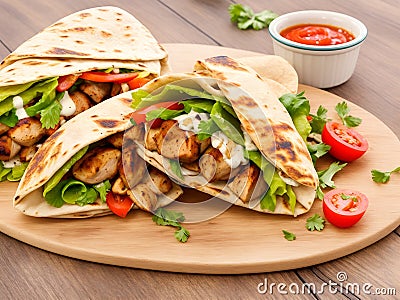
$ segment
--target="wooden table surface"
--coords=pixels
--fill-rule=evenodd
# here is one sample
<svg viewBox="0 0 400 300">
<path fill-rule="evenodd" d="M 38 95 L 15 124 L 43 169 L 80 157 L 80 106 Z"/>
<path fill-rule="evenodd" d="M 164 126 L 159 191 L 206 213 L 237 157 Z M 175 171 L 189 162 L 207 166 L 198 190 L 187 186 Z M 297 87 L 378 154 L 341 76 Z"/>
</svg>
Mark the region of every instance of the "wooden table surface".
<svg viewBox="0 0 400 300">
<path fill-rule="evenodd" d="M 276 288 L 280 283 L 286 285 L 307 283 L 319 287 L 330 282 L 338 283 L 337 274 L 344 271 L 349 278 L 346 282 L 371 285 L 370 292 L 376 291 L 375 288 L 383 288 L 382 293 L 393 293 L 394 288 L 398 296 L 379 296 L 336 288 L 337 294 L 330 293 L 326 289 L 324 294 L 314 293 L 306 295 L 289 295 L 293 299 L 395 299 L 400 296 L 400 227 L 378 242 L 362 250 L 343 258 L 311 267 L 281 272 L 228 276 L 168 273 L 104 265 L 64 257 L 35 248 L 0 233 L 0 299 L 103 299 L 120 298 L 145 299 L 149 298 L 188 299 L 220 299 L 285 298 Z M 4 57 L 24 41 L 42 29 L 64 16 L 76 11 L 94 6 L 113 5 L 121 7 L 134 15 L 147 26 L 161 43 L 194 43 L 224 46 L 272 54 L 272 43 L 267 31 L 241 31 L 229 22 L 228 6 L 234 1 L 222 0 L 148 0 L 90 1 L 0 0 L 0 58 Z M 385 122 L 396 134 L 400 136 L 400 110 L 399 59 L 400 47 L 398 18 L 400 9 L 396 0 L 375 0 L 363 1 L 351 0 L 333 0 L 329 1 L 307 0 L 288 1 L 276 0 L 268 1 L 248 0 L 239 2 L 250 6 L 256 11 L 270 9 L 279 14 L 306 9 L 320 9 L 337 11 L 351 15 L 363 21 L 369 30 L 368 38 L 362 47 L 355 73 L 347 83 L 327 90 L 363 107 Z M 260 295 L 257 290 L 258 285 L 266 281 L 277 285 L 271 294 Z M 393 157 L 394 165 L 400 165 L 400 158 Z"/>
</svg>

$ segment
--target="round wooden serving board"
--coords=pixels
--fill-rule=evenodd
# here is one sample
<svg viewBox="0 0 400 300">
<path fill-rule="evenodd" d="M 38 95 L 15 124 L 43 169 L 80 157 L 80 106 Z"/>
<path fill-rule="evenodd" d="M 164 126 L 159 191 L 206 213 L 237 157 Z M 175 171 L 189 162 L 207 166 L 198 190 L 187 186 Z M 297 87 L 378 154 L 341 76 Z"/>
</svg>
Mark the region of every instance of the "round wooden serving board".
<svg viewBox="0 0 400 300">
<path fill-rule="evenodd" d="M 204 222 L 184 225 L 192 233 L 189 241 L 183 244 L 176 241 L 173 235 L 174 229 L 170 227 L 158 226 L 153 223 L 150 214 L 140 211 L 133 211 L 125 220 L 113 215 L 88 219 L 52 219 L 28 217 L 14 210 L 12 206 L 12 199 L 16 188 L 16 184 L 6 182 L 0 183 L 0 231 L 6 234 L 36 247 L 67 256 L 90 261 L 123 266 L 169 271 L 197 273 L 214 273 L 225 274 L 266 272 L 298 268 L 320 263 L 347 255 L 363 248 L 386 236 L 400 224 L 400 202 L 397 197 L 400 190 L 400 176 L 394 176 L 388 184 L 379 184 L 372 182 L 370 169 L 390 170 L 399 162 L 394 159 L 400 157 L 400 143 L 398 138 L 385 124 L 368 112 L 351 103 L 351 99 L 346 99 L 353 115 L 360 117 L 364 120 L 358 129 L 369 141 L 370 149 L 363 157 L 347 166 L 333 178 L 337 187 L 360 190 L 369 197 L 370 204 L 364 217 L 359 223 L 348 229 L 339 229 L 328 223 L 322 232 L 310 232 L 305 227 L 306 219 L 316 213 L 323 215 L 321 201 L 316 200 L 310 212 L 297 218 L 259 213 L 238 207 L 232 207 L 219 216 Z M 166 44 L 165 47 L 170 54 L 169 58 L 174 72 L 190 71 L 196 60 L 216 55 L 227 55 L 235 57 L 258 55 L 252 52 L 206 45 Z M 304 90 L 312 105 L 312 113 L 322 104 L 330 111 L 329 117 L 335 118 L 334 106 L 343 99 L 327 92 L 307 86 L 300 86 L 300 91 Z M 185 190 L 184 199 L 205 198 L 205 196 L 192 190 Z M 283 238 L 282 229 L 296 234 L 297 239 L 290 242 Z M 321 169 L 327 167 L 332 160 L 326 159 L 317 167 Z"/>
</svg>

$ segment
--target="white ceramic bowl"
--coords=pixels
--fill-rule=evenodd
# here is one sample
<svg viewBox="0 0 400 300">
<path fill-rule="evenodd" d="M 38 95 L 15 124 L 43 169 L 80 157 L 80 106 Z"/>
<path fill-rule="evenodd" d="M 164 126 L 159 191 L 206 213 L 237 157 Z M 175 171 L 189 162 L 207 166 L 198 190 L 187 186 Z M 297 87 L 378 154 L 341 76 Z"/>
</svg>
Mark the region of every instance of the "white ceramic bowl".
<svg viewBox="0 0 400 300">
<path fill-rule="evenodd" d="M 326 88 L 336 86 L 345 82 L 352 76 L 355 68 L 360 48 L 367 35 L 367 28 L 362 22 L 348 15 L 330 11 L 309 10 L 307 11 L 299 11 L 286 14 L 280 16 L 271 22 L 269 26 L 269 32 L 272 38 L 273 42 L 274 53 L 286 59 L 297 71 L 299 78 L 299 82 L 305 84 L 321 88 Z M 307 45 L 291 41 L 280 35 L 281 30 L 300 24 L 327 24 L 343 28 L 352 33 L 356 38 L 346 43 L 326 46 L 321 46 Z"/>
</svg>

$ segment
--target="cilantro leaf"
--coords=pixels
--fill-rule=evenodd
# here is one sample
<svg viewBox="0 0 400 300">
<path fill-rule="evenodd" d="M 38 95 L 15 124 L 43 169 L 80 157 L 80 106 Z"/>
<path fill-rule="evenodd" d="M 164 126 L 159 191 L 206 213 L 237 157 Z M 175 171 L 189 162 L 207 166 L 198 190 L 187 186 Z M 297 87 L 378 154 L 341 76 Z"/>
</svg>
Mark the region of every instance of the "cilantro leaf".
<svg viewBox="0 0 400 300">
<path fill-rule="evenodd" d="M 350 109 L 345 101 L 338 103 L 335 107 L 335 109 L 341 119 L 343 124 L 347 127 L 355 127 L 361 124 L 362 120 L 360 118 L 349 115 Z"/>
<path fill-rule="evenodd" d="M 181 225 L 178 230 L 175 231 L 174 235 L 177 240 L 184 243 L 187 242 L 188 239 L 190 235 L 190 232 L 183 227 Z"/>
<path fill-rule="evenodd" d="M 308 143 L 307 146 L 308 150 L 310 153 L 312 160 L 315 165 L 316 160 L 326 154 L 330 149 L 332 147 L 322 142 L 317 144 L 312 144 Z"/>
<path fill-rule="evenodd" d="M 62 109 L 62 105 L 57 101 L 54 101 L 48 106 L 40 111 L 41 116 L 40 120 L 42 124 L 42 127 L 47 129 L 52 128 L 54 128 L 59 121 L 60 119 L 60 114 Z"/>
<path fill-rule="evenodd" d="M 400 172 L 400 167 L 397 167 L 391 171 L 383 172 L 375 169 L 371 171 L 372 178 L 374 182 L 381 183 L 385 183 L 389 181 L 391 174 L 396 172 Z"/>
<path fill-rule="evenodd" d="M 93 187 L 99 194 L 100 198 L 104 204 L 105 201 L 106 203 L 106 197 L 107 193 L 111 188 L 111 183 L 108 181 L 110 180 L 107 180 L 94 186 Z"/>
<path fill-rule="evenodd" d="M 255 30 L 260 30 L 268 26 L 278 15 L 273 12 L 269 10 L 266 10 L 256 13 L 248 6 L 240 4 L 231 4 L 228 9 L 232 23 L 237 23 L 237 27 L 242 30 L 245 30 L 251 28 Z"/>
<path fill-rule="evenodd" d="M 154 222 L 158 225 L 163 226 L 171 226 L 177 228 L 177 229 L 174 234 L 175 238 L 180 242 L 187 242 L 188 239 L 190 235 L 189 231 L 184 228 L 180 223 L 180 222 L 184 222 L 185 218 L 182 213 L 164 209 L 165 208 L 158 208 L 155 212 L 152 218 L 153 222 Z"/>
<path fill-rule="evenodd" d="M 212 119 L 208 119 L 210 120 L 204 121 L 205 120 L 200 121 L 198 128 L 199 128 L 199 133 L 197 134 L 197 138 L 201 141 L 207 139 L 209 136 L 210 138 L 212 134 L 220 130 L 218 126 L 216 124 Z"/>
<path fill-rule="evenodd" d="M 309 217 L 306 221 L 306 228 L 310 231 L 315 231 L 313 230 L 321 231 L 324 227 L 325 219 L 324 219 L 320 216 L 317 214 L 312 215 L 314 216 Z"/>
<path fill-rule="evenodd" d="M 292 241 L 296 239 L 296 235 L 292 233 L 285 230 L 282 230 L 283 234 L 284 234 L 284 238 L 289 241 Z"/>
<path fill-rule="evenodd" d="M 333 180 L 332 179 L 335 174 L 344 168 L 347 164 L 348 163 L 339 164 L 338 162 L 334 162 L 327 169 L 320 171 L 317 172 L 319 179 L 319 185 L 317 189 L 317 197 L 322 200 L 324 195 L 323 191 L 322 193 L 322 188 L 330 187 L 331 188 L 335 188 L 335 185 Z"/>
<path fill-rule="evenodd" d="M 309 115 L 312 117 L 310 124 L 312 129 L 311 133 L 312 132 L 321 134 L 323 129 L 325 125 L 328 120 L 326 115 L 328 111 L 326 108 L 321 105 L 320 105 L 316 113 L 316 115 L 312 114 Z"/>
</svg>

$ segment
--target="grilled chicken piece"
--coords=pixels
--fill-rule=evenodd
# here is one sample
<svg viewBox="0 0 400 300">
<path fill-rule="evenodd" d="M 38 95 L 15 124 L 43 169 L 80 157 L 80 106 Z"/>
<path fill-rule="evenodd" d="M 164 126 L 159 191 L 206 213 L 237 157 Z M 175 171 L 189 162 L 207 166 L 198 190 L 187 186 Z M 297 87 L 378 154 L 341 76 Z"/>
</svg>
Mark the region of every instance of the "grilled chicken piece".
<svg viewBox="0 0 400 300">
<path fill-rule="evenodd" d="M 109 147 L 100 147 L 92 149 L 88 152 L 74 165 L 72 169 L 73 175 L 76 179 L 80 180 L 88 184 L 96 184 L 112 178 L 117 174 L 119 165 L 121 160 L 121 151 L 117 149 Z"/>
<path fill-rule="evenodd" d="M 125 185 L 121 177 L 118 177 L 114 183 L 112 187 L 112 191 L 114 194 L 125 195 L 127 194 L 128 189 Z"/>
<path fill-rule="evenodd" d="M 124 140 L 128 142 L 131 141 L 137 141 L 141 143 L 143 142 L 144 138 L 145 131 L 144 124 L 142 123 L 132 127 L 125 131 L 124 136 Z"/>
<path fill-rule="evenodd" d="M 111 91 L 111 95 L 109 96 L 113 97 L 121 93 L 122 91 L 122 89 L 121 84 L 117 83 L 113 83 L 112 86 Z"/>
<path fill-rule="evenodd" d="M 21 151 L 20 152 L 20 158 L 21 162 L 29 162 L 33 157 L 37 150 L 37 149 L 36 145 L 33 145 L 29 147 L 22 147 Z"/>
<path fill-rule="evenodd" d="M 168 176 L 154 167 L 150 167 L 149 170 L 149 176 L 151 180 L 149 182 L 153 192 L 157 194 L 164 194 L 170 191 L 172 187 L 172 182 Z"/>
<path fill-rule="evenodd" d="M 98 103 L 107 98 L 110 96 L 112 84 L 110 83 L 103 83 L 88 81 L 84 81 L 81 85 L 80 83 L 79 89 L 90 97 L 94 102 Z"/>
<path fill-rule="evenodd" d="M 149 128 L 146 133 L 145 146 L 145 148 L 151 151 L 157 151 L 157 138 L 161 131 L 161 128 Z"/>
<path fill-rule="evenodd" d="M 76 90 L 75 92 L 69 93 L 69 95 L 72 101 L 74 102 L 76 109 L 73 115 L 72 115 L 67 118 L 71 118 L 88 109 L 92 106 L 92 104 L 89 97 L 84 93 L 80 91 Z"/>
<path fill-rule="evenodd" d="M 0 135 L 1 135 L 6 132 L 10 129 L 10 127 L 4 124 L 0 123 Z"/>
<path fill-rule="evenodd" d="M 8 131 L 8 136 L 12 138 L 15 142 L 23 146 L 29 147 L 33 145 L 39 141 L 46 133 L 46 129 L 42 128 L 41 122 L 37 119 L 32 117 L 28 117 L 20 120 L 18 122 L 15 126 Z"/>
<path fill-rule="evenodd" d="M 230 178 L 231 172 L 231 168 L 225 161 L 222 154 L 217 148 L 209 147 L 201 157 L 199 161 L 200 171 L 203 176 L 208 182 L 212 182 L 220 180 L 226 180 Z"/>
<path fill-rule="evenodd" d="M 13 158 L 17 155 L 21 148 L 21 146 L 15 142 L 9 137 L 6 135 L 2 135 L 4 136 L 0 136 L 0 160 L 5 161 L 7 161 Z"/>
<path fill-rule="evenodd" d="M 187 169 L 191 171 L 199 173 L 200 171 L 200 169 L 199 162 L 197 161 L 190 163 L 181 163 L 181 165 L 182 167 Z"/>
<path fill-rule="evenodd" d="M 147 184 L 143 183 L 137 185 L 133 188 L 127 191 L 128 196 L 131 198 L 135 205 L 136 205 L 141 209 L 147 211 L 152 211 L 156 208 L 157 204 L 157 196 L 151 189 Z"/>
<path fill-rule="evenodd" d="M 113 145 L 116 148 L 121 149 L 123 144 L 124 137 L 124 133 L 123 132 L 119 132 L 119 133 L 114 134 L 108 137 L 107 137 L 106 141 Z"/>
<path fill-rule="evenodd" d="M 131 145 L 123 147 L 122 152 L 122 163 L 118 170 L 121 177 L 126 187 L 131 189 L 134 187 L 145 178 L 147 172 L 146 163 L 143 159 L 140 158 L 136 151 L 136 147 L 132 144 Z"/>
<path fill-rule="evenodd" d="M 201 141 L 197 139 L 197 137 L 194 133 L 185 131 L 180 129 L 176 120 L 167 120 L 162 123 L 160 129 L 160 133 L 155 137 L 157 146 L 157 152 L 165 157 L 173 159 L 177 159 L 181 162 L 186 163 L 190 163 L 196 161 L 199 157 L 201 153 L 201 149 L 203 149 L 211 143 L 209 138 L 205 140 Z"/>
<path fill-rule="evenodd" d="M 267 189 L 267 185 L 264 180 L 260 175 L 260 169 L 256 166 L 252 164 L 249 164 L 241 170 L 239 174 L 234 177 L 232 181 L 228 183 L 228 187 L 245 203 L 250 201 L 252 199 L 257 199 L 263 195 Z"/>
</svg>

